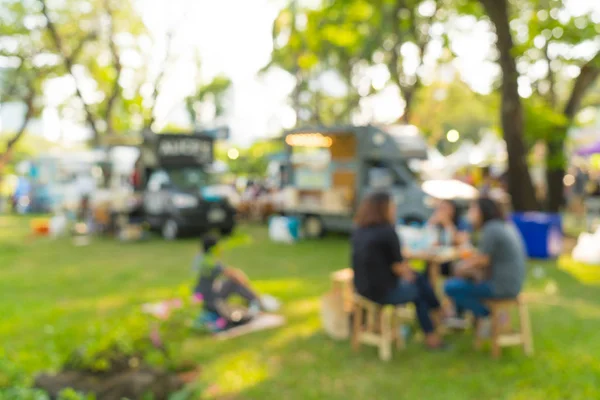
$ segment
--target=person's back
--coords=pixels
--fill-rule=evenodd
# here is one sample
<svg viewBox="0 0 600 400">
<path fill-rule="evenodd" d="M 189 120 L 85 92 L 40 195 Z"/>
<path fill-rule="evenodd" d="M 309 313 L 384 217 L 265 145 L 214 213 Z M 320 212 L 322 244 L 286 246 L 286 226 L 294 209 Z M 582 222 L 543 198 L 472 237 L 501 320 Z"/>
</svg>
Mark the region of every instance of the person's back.
<svg viewBox="0 0 600 400">
<path fill-rule="evenodd" d="M 513 225 L 500 220 L 494 220 L 488 222 L 483 226 L 482 231 L 480 247 L 483 253 L 490 255 L 490 261 L 489 272 L 494 293 L 498 297 L 514 297 L 520 293 L 525 278 L 526 256 L 524 245 L 520 235 Z"/>
<path fill-rule="evenodd" d="M 391 267 L 396 260 L 391 253 L 390 240 L 398 240 L 392 226 L 388 224 L 382 224 L 358 228 L 353 232 L 351 241 L 352 247 L 352 264 L 354 272 L 354 286 L 359 294 L 375 301 L 380 301 L 382 296 L 395 287 L 398 279 L 393 273 Z"/>
<path fill-rule="evenodd" d="M 223 272 L 223 268 L 221 264 L 210 255 L 199 255 L 196 260 L 197 268 L 199 271 L 199 277 L 198 282 L 195 288 L 195 293 L 201 294 L 204 302 L 204 306 L 206 310 L 216 312 L 215 303 L 216 298 L 214 288 L 216 281 Z"/>
</svg>

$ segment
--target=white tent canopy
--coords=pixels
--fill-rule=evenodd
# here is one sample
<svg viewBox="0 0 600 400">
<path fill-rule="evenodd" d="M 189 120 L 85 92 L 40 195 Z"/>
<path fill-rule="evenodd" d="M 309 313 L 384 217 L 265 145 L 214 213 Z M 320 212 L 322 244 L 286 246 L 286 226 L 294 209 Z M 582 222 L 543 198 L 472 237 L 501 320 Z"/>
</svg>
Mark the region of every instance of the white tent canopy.
<svg viewBox="0 0 600 400">
<path fill-rule="evenodd" d="M 448 156 L 447 157 L 447 169 L 453 172 L 459 169 L 470 165 L 469 159 L 473 153 L 476 147 L 474 143 L 469 140 L 465 140 L 467 141 L 462 142 L 458 150 Z"/>
<path fill-rule="evenodd" d="M 482 163 L 489 165 L 493 165 L 504 164 L 507 159 L 507 155 L 506 144 L 504 140 L 500 138 L 493 132 L 487 132 L 483 137 L 477 146 L 483 157 Z"/>
<path fill-rule="evenodd" d="M 448 178 L 452 175 L 449 175 L 446 170 L 447 160 L 435 147 L 429 147 L 427 154 L 427 160 L 423 161 L 418 161 L 418 168 L 416 168 L 422 175 L 423 178 L 428 179 L 443 179 Z M 410 168 L 414 168 L 412 164 Z"/>
<path fill-rule="evenodd" d="M 458 198 L 463 199 L 472 200 L 478 197 L 479 193 L 477 189 L 470 185 L 457 180 L 431 180 L 423 183 L 422 188 L 424 192 L 433 197 L 439 199 L 454 199 Z"/>
<path fill-rule="evenodd" d="M 502 139 L 492 132 L 487 132 L 477 145 L 471 141 L 467 140 L 463 142 L 457 151 L 447 157 L 447 163 L 446 170 L 451 174 L 462 168 L 470 166 L 489 166 L 496 169 L 504 169 L 506 165 L 507 157 L 506 145 L 503 139 Z"/>
</svg>

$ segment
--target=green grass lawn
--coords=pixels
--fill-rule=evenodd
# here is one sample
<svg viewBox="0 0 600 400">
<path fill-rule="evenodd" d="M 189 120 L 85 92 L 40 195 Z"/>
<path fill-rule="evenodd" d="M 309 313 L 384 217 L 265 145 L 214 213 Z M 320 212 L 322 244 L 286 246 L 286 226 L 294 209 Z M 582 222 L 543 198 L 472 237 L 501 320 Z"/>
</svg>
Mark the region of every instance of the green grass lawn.
<svg viewBox="0 0 600 400">
<path fill-rule="evenodd" d="M 528 360 L 518 348 L 506 350 L 499 361 L 492 360 L 487 352 L 480 353 L 472 351 L 470 334 L 456 334 L 447 338 L 455 347 L 447 353 L 427 353 L 417 340 L 410 341 L 407 351 L 396 352 L 390 364 L 380 362 L 375 349 L 367 348 L 356 354 L 351 351 L 349 343 L 332 341 L 321 331 L 319 316 L 320 296 L 330 288 L 329 272 L 348 266 L 348 245 L 346 239 L 337 237 L 290 246 L 270 243 L 263 227 L 243 227 L 254 240 L 251 245 L 233 250 L 225 256 L 227 262 L 246 271 L 260 291 L 281 298 L 288 323 L 282 328 L 221 342 L 191 333 L 185 345 L 185 357 L 197 361 L 203 368 L 201 380 L 217 388 L 216 398 L 247 399 L 487 399 L 600 399 L 600 274 L 572 275 L 559 269 L 552 263 L 531 262 L 527 290 L 534 295 L 530 306 L 536 355 Z M 40 370 L 58 368 L 62 357 L 84 340 L 94 322 L 101 321 L 119 328 L 119 320 L 146 302 L 174 296 L 182 285 L 193 285 L 190 263 L 198 247 L 195 241 L 165 243 L 157 239 L 146 243 L 124 244 L 109 240 L 97 240 L 87 247 L 74 247 L 70 240 L 33 239 L 28 237 L 28 223 L 26 219 L 0 216 L 0 359 L 30 374 Z"/>
</svg>

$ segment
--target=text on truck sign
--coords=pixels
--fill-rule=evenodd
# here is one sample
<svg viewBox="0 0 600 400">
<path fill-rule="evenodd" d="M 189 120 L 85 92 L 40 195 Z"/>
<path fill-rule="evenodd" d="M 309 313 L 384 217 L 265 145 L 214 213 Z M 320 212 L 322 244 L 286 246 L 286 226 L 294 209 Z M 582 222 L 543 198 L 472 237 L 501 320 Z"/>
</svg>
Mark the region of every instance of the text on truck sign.
<svg viewBox="0 0 600 400">
<path fill-rule="evenodd" d="M 211 139 L 199 137 L 161 137 L 157 148 L 158 157 L 164 162 L 180 164 L 185 163 L 204 164 L 213 162 L 213 144 Z"/>
</svg>

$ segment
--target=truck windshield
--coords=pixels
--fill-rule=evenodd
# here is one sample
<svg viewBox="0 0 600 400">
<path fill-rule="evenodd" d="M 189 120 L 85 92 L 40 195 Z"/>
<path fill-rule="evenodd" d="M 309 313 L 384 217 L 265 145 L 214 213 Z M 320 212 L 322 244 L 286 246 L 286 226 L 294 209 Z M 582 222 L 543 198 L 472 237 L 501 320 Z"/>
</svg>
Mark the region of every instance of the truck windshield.
<svg viewBox="0 0 600 400">
<path fill-rule="evenodd" d="M 209 176 L 207 172 L 201 168 L 197 167 L 185 167 L 183 168 L 171 169 L 167 171 L 172 185 L 182 190 L 197 190 L 210 184 L 209 180 Z"/>
</svg>

